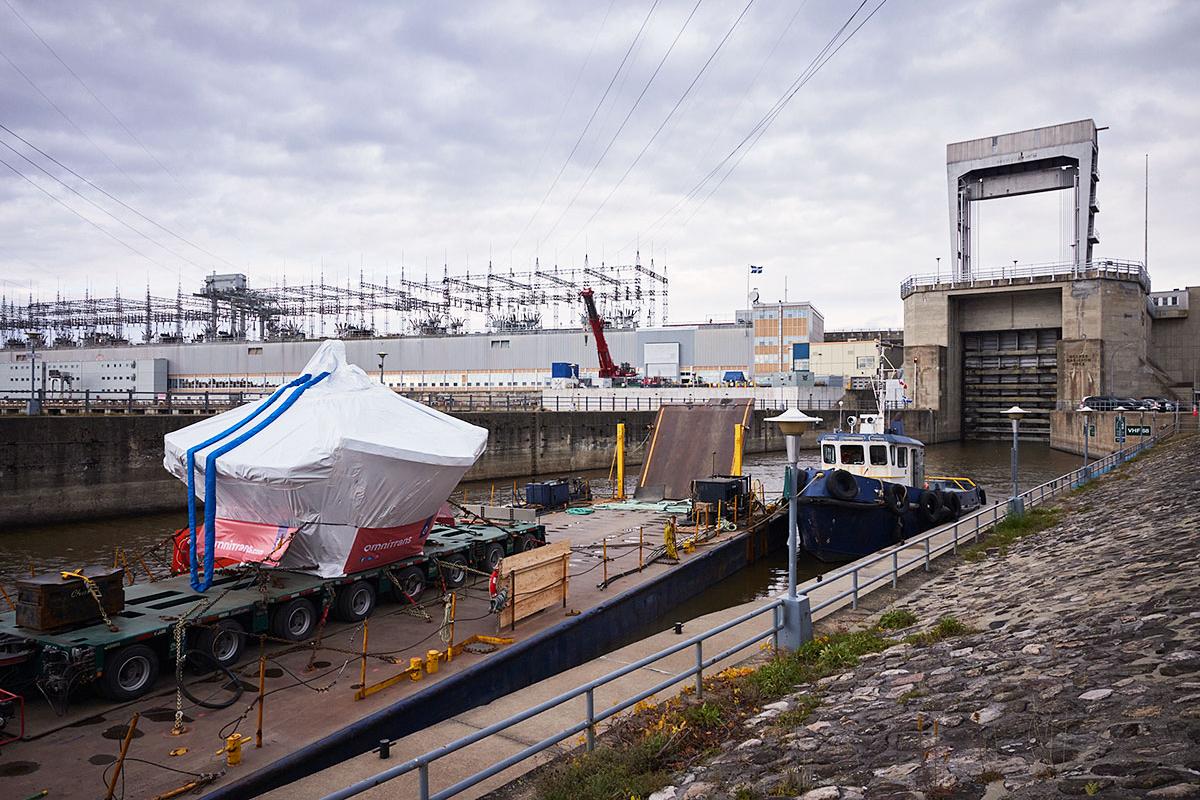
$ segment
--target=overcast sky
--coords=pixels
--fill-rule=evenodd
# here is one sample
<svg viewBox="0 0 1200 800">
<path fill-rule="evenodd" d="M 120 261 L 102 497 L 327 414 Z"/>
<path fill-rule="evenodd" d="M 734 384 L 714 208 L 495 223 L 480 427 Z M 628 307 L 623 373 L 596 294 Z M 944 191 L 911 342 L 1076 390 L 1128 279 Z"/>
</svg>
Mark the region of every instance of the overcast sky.
<svg viewBox="0 0 1200 800">
<path fill-rule="evenodd" d="M 111 293 L 119 281 L 122 295 L 195 290 L 208 271 L 245 271 L 254 285 L 307 281 L 324 267 L 327 279 L 370 273 L 458 270 L 560 263 L 631 261 L 635 247 L 670 268 L 672 322 L 728 317 L 744 300 L 747 264 L 765 266 L 754 282 L 764 299 L 803 298 L 817 304 L 830 328 L 901 323 L 898 283 L 908 274 L 948 268 L 950 246 L 945 173 L 945 143 L 1091 117 L 1102 126 L 1097 256 L 1140 259 L 1143 247 L 1143 158 L 1150 153 L 1150 269 L 1157 289 L 1200 283 L 1193 252 L 1200 167 L 1200 3 L 1140 0 L 932 2 L 890 0 L 797 93 L 721 184 L 722 172 L 680 203 L 749 134 L 848 18 L 858 3 L 841 1 L 769 2 L 737 0 L 615 1 L 369 4 L 46 2 L 3 0 L 0 20 L 0 123 L 141 214 L 119 205 L 0 129 L 0 156 L 45 192 L 0 164 L 0 289 L 8 294 Z M 978 256 L 983 267 L 1067 258 L 1061 196 L 1045 194 L 982 204 Z M 23 154 L 123 221 L 119 223 L 21 158 Z M 667 117 L 731 27 L 733 31 L 673 115 Z M 84 222 L 47 192 L 109 233 Z M 868 0 L 855 25 L 880 2 Z"/>
</svg>

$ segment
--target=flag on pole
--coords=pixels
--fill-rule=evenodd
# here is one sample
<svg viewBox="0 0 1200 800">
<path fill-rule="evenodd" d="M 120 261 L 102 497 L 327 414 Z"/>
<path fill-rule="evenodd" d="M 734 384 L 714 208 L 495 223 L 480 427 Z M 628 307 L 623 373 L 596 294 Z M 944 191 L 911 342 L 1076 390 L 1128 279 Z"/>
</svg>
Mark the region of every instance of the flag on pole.
<svg viewBox="0 0 1200 800">
<path fill-rule="evenodd" d="M 750 274 L 761 274 L 763 271 L 763 267 L 755 265 L 750 265 Z"/>
</svg>

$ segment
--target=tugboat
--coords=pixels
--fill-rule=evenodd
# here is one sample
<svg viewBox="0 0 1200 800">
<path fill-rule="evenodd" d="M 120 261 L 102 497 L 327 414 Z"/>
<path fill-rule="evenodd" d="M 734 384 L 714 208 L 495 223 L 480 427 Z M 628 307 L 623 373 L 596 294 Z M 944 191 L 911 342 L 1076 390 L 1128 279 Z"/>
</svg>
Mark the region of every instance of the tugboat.
<svg viewBox="0 0 1200 800">
<path fill-rule="evenodd" d="M 847 429 L 820 436 L 821 468 L 807 468 L 799 476 L 798 523 L 802 546 L 818 560 L 834 562 L 853 560 L 887 547 L 939 524 L 954 520 L 987 502 L 984 490 L 967 477 L 925 477 L 923 442 L 904 435 L 901 423 L 887 424 L 884 380 L 882 368 L 874 383 L 879 413 L 847 417 Z"/>
</svg>

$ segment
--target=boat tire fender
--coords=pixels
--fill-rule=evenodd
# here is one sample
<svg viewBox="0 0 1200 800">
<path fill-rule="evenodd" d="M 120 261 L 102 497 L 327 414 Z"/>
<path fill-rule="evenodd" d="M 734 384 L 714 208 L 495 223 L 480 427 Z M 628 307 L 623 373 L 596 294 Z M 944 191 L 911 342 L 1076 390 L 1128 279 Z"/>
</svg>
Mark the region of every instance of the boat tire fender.
<svg viewBox="0 0 1200 800">
<path fill-rule="evenodd" d="M 883 487 L 883 498 L 887 506 L 894 514 L 899 515 L 903 514 L 908 508 L 907 490 L 903 485 L 895 483 L 885 483 Z"/>
<path fill-rule="evenodd" d="M 941 498 L 935 493 L 929 490 L 925 490 L 920 493 L 918 504 L 918 512 L 923 521 L 929 524 L 934 524 L 942 507 Z"/>
<path fill-rule="evenodd" d="M 826 477 L 826 489 L 829 495 L 835 499 L 847 501 L 855 499 L 858 495 L 859 489 L 857 482 L 852 474 L 845 470 L 835 469 Z"/>
<path fill-rule="evenodd" d="M 960 517 L 962 510 L 962 504 L 960 496 L 955 492 L 948 492 L 943 495 L 942 500 L 943 506 L 949 513 L 951 519 L 956 520 Z"/>
</svg>

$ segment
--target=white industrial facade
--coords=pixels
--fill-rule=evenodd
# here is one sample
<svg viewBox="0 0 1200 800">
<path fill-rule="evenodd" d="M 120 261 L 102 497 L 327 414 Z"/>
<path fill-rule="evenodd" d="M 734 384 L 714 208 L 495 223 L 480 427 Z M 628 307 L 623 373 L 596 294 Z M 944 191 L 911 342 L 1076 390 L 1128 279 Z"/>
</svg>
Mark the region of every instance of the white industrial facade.
<svg viewBox="0 0 1200 800">
<path fill-rule="evenodd" d="M 112 359 L 87 357 L 92 353 L 76 348 L 66 350 L 36 351 L 32 359 L 29 351 L 5 351 L 7 363 L 0 363 L 0 394 L 10 396 L 29 392 L 33 389 L 51 396 L 71 392 L 88 392 L 98 395 L 134 392 L 138 394 L 166 392 L 168 385 L 168 361 L 164 358 L 150 358 L 132 357 Z M 129 354 L 142 355 L 140 349 L 122 348 Z"/>
<path fill-rule="evenodd" d="M 383 379 L 392 387 L 410 389 L 437 388 L 549 388 L 553 361 L 579 364 L 581 378 L 598 378 L 594 337 L 589 330 L 564 329 L 531 332 L 486 333 L 440 336 L 412 336 L 346 340 L 348 360 L 374 376 L 380 373 L 380 352 L 385 353 Z M 53 348 L 37 351 L 38 370 L 73 369 L 72 365 L 113 361 L 129 364 L 162 359 L 171 389 L 194 390 L 272 386 L 296 375 L 319 345 L 317 340 L 281 342 L 244 342 L 130 345 L 88 348 Z M 753 344 L 750 326 L 735 323 L 605 331 L 614 361 L 631 363 L 639 373 L 717 383 L 728 370 L 752 374 Z M 0 372 L 7 382 L 10 371 L 18 387 L 29 388 L 28 350 L 0 350 Z"/>
</svg>

